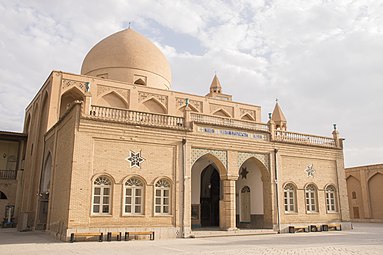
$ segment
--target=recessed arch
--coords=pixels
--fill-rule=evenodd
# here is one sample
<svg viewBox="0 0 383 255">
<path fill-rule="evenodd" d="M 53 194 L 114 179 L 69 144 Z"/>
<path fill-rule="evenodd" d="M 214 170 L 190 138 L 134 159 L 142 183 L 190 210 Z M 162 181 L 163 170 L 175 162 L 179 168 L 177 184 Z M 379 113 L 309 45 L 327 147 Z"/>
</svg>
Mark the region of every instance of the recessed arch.
<svg viewBox="0 0 383 255">
<path fill-rule="evenodd" d="M 346 178 L 347 188 L 348 197 L 350 208 L 350 215 L 352 219 L 355 219 L 364 218 L 364 202 L 362 198 L 362 194 L 361 183 L 358 178 L 352 175 L 350 175 Z"/>
<path fill-rule="evenodd" d="M 213 112 L 213 115 L 217 116 L 226 117 L 232 117 L 230 113 L 228 113 L 225 109 L 221 108 Z"/>
<path fill-rule="evenodd" d="M 199 112 L 199 111 L 193 104 L 189 103 L 189 105 L 188 105 L 190 109 L 194 112 Z M 182 112 L 184 112 L 186 107 L 186 105 L 184 105 L 178 108 L 178 110 Z"/>
<path fill-rule="evenodd" d="M 153 97 L 152 97 L 148 99 L 144 101 L 143 101 L 142 105 L 144 106 L 145 110 L 151 112 L 155 113 L 166 114 L 167 110 L 165 105 L 157 99 Z"/>
<path fill-rule="evenodd" d="M 52 168 L 52 157 L 50 152 L 49 152 L 45 160 L 42 174 L 41 175 L 40 188 L 40 192 L 45 193 L 50 191 L 50 184 Z"/>
<path fill-rule="evenodd" d="M 242 120 L 255 121 L 255 119 L 248 113 L 246 113 L 242 115 L 241 118 Z"/>
<path fill-rule="evenodd" d="M 3 200 L 7 200 L 8 199 L 5 193 L 1 191 L 0 192 L 0 199 Z"/>
<path fill-rule="evenodd" d="M 227 170 L 224 164 L 226 163 L 224 162 L 223 162 L 218 158 L 214 155 L 210 153 L 206 153 L 198 158 L 199 159 L 196 159 L 192 167 L 193 170 L 193 166 L 199 161 L 203 161 L 205 165 L 205 167 L 211 164 L 215 164 L 214 165 L 217 169 L 219 173 L 219 175 L 223 177 L 227 175 Z"/>
<path fill-rule="evenodd" d="M 124 109 L 128 108 L 128 104 L 127 100 L 118 93 L 114 91 L 110 91 L 101 96 L 99 98 L 97 101 L 97 105 L 108 107 L 118 108 L 122 108 Z"/>
<path fill-rule="evenodd" d="M 134 84 L 141 85 L 146 85 L 146 83 L 143 79 L 139 78 L 134 82 Z"/>
<path fill-rule="evenodd" d="M 237 173 L 238 177 L 236 181 L 236 197 L 238 198 L 236 202 L 236 217 L 237 221 L 236 223 L 238 228 L 246 228 L 257 229 L 271 227 L 272 223 L 272 217 L 271 213 L 272 208 L 271 199 L 271 192 L 269 183 L 271 182 L 269 173 L 265 165 L 260 160 L 253 156 L 250 156 L 240 165 Z M 241 190 L 245 187 L 249 187 L 249 193 L 244 194 Z"/>
<path fill-rule="evenodd" d="M 85 96 L 83 92 L 78 88 L 76 87 L 72 87 L 72 88 L 68 90 L 63 94 L 62 93 L 60 104 L 60 117 L 67 111 L 71 103 L 78 100 L 79 101 L 85 101 Z"/>
<path fill-rule="evenodd" d="M 371 176 L 368 181 L 369 196 L 370 200 L 371 211 L 371 215 L 373 219 L 383 219 L 383 205 L 382 201 L 383 187 L 383 174 L 379 172 L 377 172 Z"/>
</svg>

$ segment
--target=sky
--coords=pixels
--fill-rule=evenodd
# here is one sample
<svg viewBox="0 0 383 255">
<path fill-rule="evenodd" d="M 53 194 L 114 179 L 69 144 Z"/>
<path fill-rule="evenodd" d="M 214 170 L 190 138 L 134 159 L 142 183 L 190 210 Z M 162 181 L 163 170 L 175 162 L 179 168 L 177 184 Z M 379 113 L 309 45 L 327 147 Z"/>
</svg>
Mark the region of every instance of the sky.
<svg viewBox="0 0 383 255">
<path fill-rule="evenodd" d="M 172 0 L 112 0 L 106 1 L 62 0 L 0 0 L 0 131 L 22 131 L 25 109 L 53 69 L 73 73 L 80 73 L 82 61 L 89 50 L 102 39 L 129 26 L 155 43 L 167 57 L 172 68 L 172 90 L 202 95 L 207 93 L 214 74 L 218 75 L 225 94 L 231 94 L 234 101 L 262 106 L 262 122 L 267 122 L 267 114 L 273 110 L 277 97 L 288 122 L 288 131 L 331 137 L 334 123 L 344 139 L 345 167 L 383 163 L 383 0 L 235 0 L 231 1 L 205 0 L 182 1 Z"/>
</svg>

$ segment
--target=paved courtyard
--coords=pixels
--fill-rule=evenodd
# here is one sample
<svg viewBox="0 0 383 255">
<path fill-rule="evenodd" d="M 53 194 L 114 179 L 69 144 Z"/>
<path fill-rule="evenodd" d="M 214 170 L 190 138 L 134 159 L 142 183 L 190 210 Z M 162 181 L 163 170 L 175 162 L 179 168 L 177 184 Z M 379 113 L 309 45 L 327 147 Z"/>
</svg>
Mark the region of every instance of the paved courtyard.
<svg viewBox="0 0 383 255">
<path fill-rule="evenodd" d="M 327 255 L 338 254 L 383 254 L 383 223 L 358 223 L 354 224 L 354 229 L 349 231 L 337 231 L 313 233 L 304 233 L 273 235 L 263 235 L 207 238 L 189 239 L 181 239 L 146 241 L 146 240 L 123 242 L 87 242 L 65 243 L 56 240 L 43 232 L 17 232 L 13 229 L 0 229 L 0 255 L 6 255 L 10 254 L 21 255 L 25 254 L 32 255 L 39 255 L 52 254 L 56 255 L 83 254 L 101 255 L 128 254 L 151 254 L 155 255 L 170 254 L 194 254 L 217 255 L 236 254 L 234 255 L 251 254 L 265 254 L 269 255 L 278 254 L 314 254 Z"/>
</svg>

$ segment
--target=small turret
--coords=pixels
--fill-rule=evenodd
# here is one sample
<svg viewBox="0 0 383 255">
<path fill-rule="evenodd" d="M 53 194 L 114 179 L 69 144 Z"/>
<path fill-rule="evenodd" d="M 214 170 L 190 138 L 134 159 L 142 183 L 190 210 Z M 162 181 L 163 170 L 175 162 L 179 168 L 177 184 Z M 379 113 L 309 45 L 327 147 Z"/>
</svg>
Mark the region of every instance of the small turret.
<svg viewBox="0 0 383 255">
<path fill-rule="evenodd" d="M 212 82 L 210 88 L 210 93 L 217 93 L 221 94 L 222 93 L 221 90 L 222 92 L 222 87 L 218 78 L 216 74 L 215 74 Z"/>
<path fill-rule="evenodd" d="M 278 103 L 278 100 L 276 100 L 276 102 L 272 115 L 271 119 L 275 124 L 276 129 L 279 130 L 287 130 L 287 122 L 285 117 Z"/>
<path fill-rule="evenodd" d="M 222 93 L 222 87 L 218 78 L 216 74 L 215 74 L 211 84 L 210 87 L 210 93 L 209 93 L 205 96 L 218 99 L 230 101 L 232 100 L 232 96 L 231 95 L 227 95 Z"/>
</svg>

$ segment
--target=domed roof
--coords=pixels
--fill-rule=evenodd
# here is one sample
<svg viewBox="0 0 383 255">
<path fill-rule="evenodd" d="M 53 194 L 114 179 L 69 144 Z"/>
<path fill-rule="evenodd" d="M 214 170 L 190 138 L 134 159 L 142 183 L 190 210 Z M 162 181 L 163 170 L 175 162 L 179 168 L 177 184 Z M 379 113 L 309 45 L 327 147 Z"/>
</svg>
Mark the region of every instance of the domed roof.
<svg viewBox="0 0 383 255">
<path fill-rule="evenodd" d="M 169 89 L 171 81 L 171 71 L 170 66 L 166 58 L 163 54 L 153 43 L 143 36 L 129 28 L 109 36 L 98 43 L 89 51 L 84 60 L 82 65 L 81 74 L 93 76 L 100 76 L 104 73 L 110 79 L 134 83 L 137 77 L 144 77 L 136 84 L 142 84 L 143 79 L 146 86 Z"/>
</svg>

